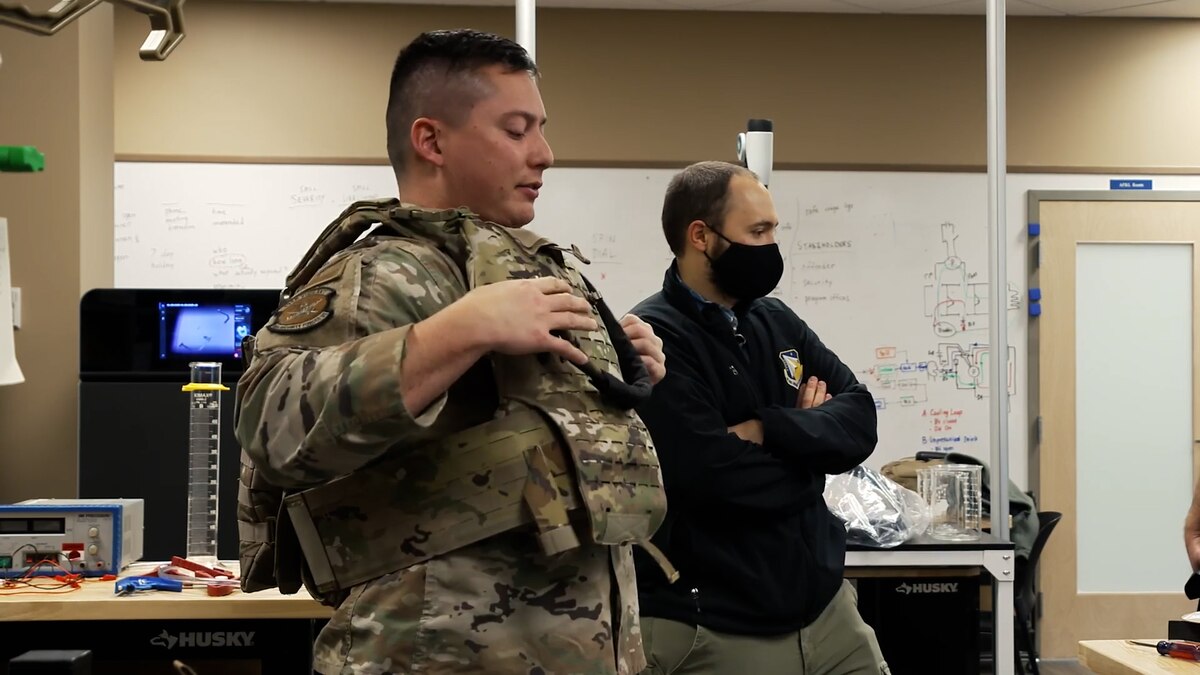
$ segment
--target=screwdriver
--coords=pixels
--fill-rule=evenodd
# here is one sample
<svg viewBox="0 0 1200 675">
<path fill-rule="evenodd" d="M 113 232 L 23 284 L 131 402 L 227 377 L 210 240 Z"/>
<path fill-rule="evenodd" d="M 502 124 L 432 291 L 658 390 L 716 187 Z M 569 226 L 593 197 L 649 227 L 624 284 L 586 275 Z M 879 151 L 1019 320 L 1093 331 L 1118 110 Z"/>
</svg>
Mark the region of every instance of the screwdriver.
<svg viewBox="0 0 1200 675">
<path fill-rule="evenodd" d="M 1174 641 L 1162 640 L 1156 644 L 1147 642 L 1131 641 L 1130 642 L 1137 645 L 1156 648 L 1159 654 L 1174 658 L 1190 660 L 1196 661 L 1200 661 L 1200 643 L 1187 641 Z"/>
</svg>

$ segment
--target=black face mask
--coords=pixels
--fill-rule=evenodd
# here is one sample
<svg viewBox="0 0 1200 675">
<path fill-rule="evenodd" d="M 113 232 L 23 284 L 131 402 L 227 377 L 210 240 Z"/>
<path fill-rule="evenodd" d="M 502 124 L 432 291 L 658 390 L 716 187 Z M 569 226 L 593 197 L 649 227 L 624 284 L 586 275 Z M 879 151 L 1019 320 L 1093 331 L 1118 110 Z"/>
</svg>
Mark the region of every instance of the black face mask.
<svg viewBox="0 0 1200 675">
<path fill-rule="evenodd" d="M 711 227 L 709 229 L 722 239 L 729 243 L 729 247 L 715 260 L 705 252 L 713 271 L 715 283 L 721 291 L 740 301 L 757 299 L 768 294 L 778 285 L 783 273 L 783 260 L 777 243 L 753 246 L 732 241 Z"/>
</svg>

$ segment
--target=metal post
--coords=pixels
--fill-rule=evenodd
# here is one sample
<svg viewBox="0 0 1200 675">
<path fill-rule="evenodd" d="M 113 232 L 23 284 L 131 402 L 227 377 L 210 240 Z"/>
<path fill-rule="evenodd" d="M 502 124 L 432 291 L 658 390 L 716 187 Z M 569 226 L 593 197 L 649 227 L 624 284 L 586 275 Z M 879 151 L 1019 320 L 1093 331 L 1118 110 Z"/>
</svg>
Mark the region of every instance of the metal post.
<svg viewBox="0 0 1200 675">
<path fill-rule="evenodd" d="M 1007 264 L 1006 260 L 1007 228 L 1005 215 L 1006 185 L 1006 113 L 1005 44 L 1006 0 L 987 0 L 987 87 L 988 223 L 990 255 L 989 260 L 989 301 L 990 305 L 989 344 L 991 456 L 990 461 L 991 530 L 993 535 L 1008 540 L 1008 412 L 1009 408 L 1008 387 L 1007 293 Z M 997 675 L 1012 675 L 1014 667 L 1014 655 L 1011 643 L 1003 644 L 1001 633 L 1011 637 L 1011 630 L 1001 632 L 999 623 L 994 638 L 994 655 Z M 1011 614 L 1006 614 L 1005 619 L 1011 620 Z"/>
<path fill-rule="evenodd" d="M 1008 538 L 1007 504 L 1008 466 L 1008 372 L 1007 307 L 1007 263 L 1006 259 L 1007 229 L 1005 214 L 1006 176 L 1005 27 L 1006 0 L 988 0 L 987 33 L 988 37 L 987 82 L 988 106 L 988 187 L 990 267 L 990 307 L 989 338 L 991 425 L 991 490 L 993 510 L 992 531 L 999 538 Z M 994 517 L 997 512 L 1003 517 Z"/>
<path fill-rule="evenodd" d="M 516 0 L 516 30 L 517 42 L 526 49 L 531 59 L 536 62 L 535 43 L 535 0 Z"/>
</svg>

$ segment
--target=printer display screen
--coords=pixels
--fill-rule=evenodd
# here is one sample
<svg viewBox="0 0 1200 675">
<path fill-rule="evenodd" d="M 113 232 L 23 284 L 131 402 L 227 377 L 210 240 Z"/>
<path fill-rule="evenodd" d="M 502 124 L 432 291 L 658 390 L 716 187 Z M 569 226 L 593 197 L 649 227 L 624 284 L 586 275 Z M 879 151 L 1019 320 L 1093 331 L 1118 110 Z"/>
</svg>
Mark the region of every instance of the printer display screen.
<svg viewBox="0 0 1200 675">
<path fill-rule="evenodd" d="M 159 302 L 159 359 L 196 357 L 240 359 L 242 339 L 251 333 L 251 315 L 250 306 L 245 304 L 213 304 L 178 302 Z"/>
</svg>

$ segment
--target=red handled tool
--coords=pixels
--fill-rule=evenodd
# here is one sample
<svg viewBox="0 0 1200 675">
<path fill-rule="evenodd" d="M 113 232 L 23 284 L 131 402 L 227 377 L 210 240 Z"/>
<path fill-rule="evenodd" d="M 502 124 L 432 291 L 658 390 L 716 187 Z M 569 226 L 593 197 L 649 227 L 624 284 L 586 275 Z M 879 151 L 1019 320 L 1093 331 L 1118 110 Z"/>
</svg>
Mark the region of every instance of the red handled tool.
<svg viewBox="0 0 1200 675">
<path fill-rule="evenodd" d="M 1196 661 L 1200 661 L 1200 643 L 1187 641 L 1173 641 L 1163 640 L 1156 643 L 1145 642 L 1130 640 L 1131 644 L 1155 648 L 1160 655 L 1168 656 L 1174 658 Z"/>
</svg>

